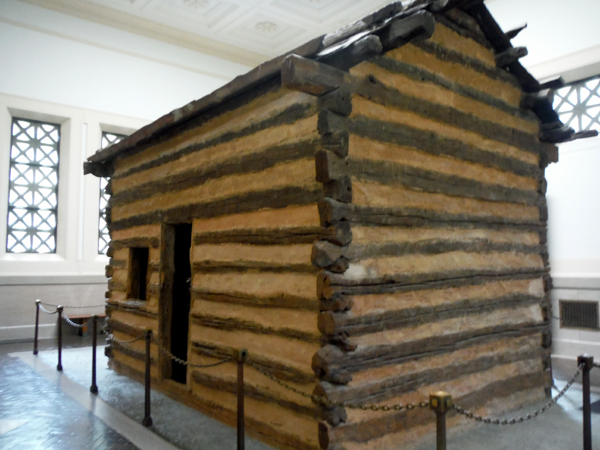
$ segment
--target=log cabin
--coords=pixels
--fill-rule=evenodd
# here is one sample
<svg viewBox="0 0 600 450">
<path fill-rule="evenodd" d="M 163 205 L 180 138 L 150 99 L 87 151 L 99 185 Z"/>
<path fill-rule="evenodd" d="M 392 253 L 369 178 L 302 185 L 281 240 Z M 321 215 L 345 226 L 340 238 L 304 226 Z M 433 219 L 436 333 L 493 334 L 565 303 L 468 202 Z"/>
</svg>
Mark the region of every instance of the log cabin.
<svg viewBox="0 0 600 450">
<path fill-rule="evenodd" d="M 169 113 L 116 144 L 96 152 L 84 165 L 84 172 L 110 178 L 107 189 L 111 196 L 107 213 L 111 235 L 107 299 L 108 330 L 118 339 L 132 339 L 144 329 L 152 329 L 152 386 L 227 423 L 235 423 L 236 361 L 212 368 L 187 367 L 171 359 L 168 352 L 193 364 L 212 364 L 245 347 L 253 365 L 246 368 L 246 424 L 249 433 L 280 449 L 393 449 L 433 429 L 433 414 L 425 409 L 376 412 L 347 407 L 342 403 L 390 405 L 428 400 L 428 394 L 441 389 L 453 395 L 455 403 L 481 414 L 496 414 L 549 395 L 552 382 L 550 362 L 550 279 L 546 238 L 545 167 L 559 158 L 555 143 L 585 137 L 560 123 L 547 92 L 561 80 L 540 84 L 518 62 L 527 50 L 510 45 L 518 30 L 503 32 L 481 0 L 415 0 L 396 2 L 340 30 L 318 38 L 260 66 L 201 99 Z M 143 341 L 124 346 L 114 341 L 106 349 L 112 369 L 139 379 L 143 375 Z M 320 405 L 264 376 L 264 370 L 301 392 L 321 397 L 338 406 Z M 451 425 L 461 419 L 450 414 Z"/>
</svg>

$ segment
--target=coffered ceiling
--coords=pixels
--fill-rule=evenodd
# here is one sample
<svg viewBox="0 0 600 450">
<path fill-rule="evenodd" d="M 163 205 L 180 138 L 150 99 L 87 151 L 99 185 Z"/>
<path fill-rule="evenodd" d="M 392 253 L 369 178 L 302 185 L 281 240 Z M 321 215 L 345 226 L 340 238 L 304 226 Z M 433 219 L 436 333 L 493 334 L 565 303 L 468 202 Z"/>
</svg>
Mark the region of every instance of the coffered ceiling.
<svg viewBox="0 0 600 450">
<path fill-rule="evenodd" d="M 390 0 L 21 0 L 28 3 L 176 44 L 204 51 L 212 55 L 254 65 L 292 49 L 319 35 L 328 33 L 356 20 L 390 2 Z"/>
</svg>

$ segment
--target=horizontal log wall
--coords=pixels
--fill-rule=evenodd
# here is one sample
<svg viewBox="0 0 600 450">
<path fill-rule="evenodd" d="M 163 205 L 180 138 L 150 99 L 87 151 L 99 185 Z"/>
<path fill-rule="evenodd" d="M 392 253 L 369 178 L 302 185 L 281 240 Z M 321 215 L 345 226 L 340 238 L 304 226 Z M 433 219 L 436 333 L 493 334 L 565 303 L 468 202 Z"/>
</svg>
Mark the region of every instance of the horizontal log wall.
<svg viewBox="0 0 600 450">
<path fill-rule="evenodd" d="M 318 325 L 319 305 L 316 288 L 318 269 L 311 264 L 312 244 L 316 239 L 346 245 L 349 241 L 348 228 L 342 225 L 322 227 L 317 203 L 322 197 L 323 186 L 315 180 L 315 153 L 325 146 L 336 146 L 336 138 L 323 143 L 317 129 L 319 104 L 316 98 L 269 84 L 242 98 L 230 101 L 228 107 L 201 122 L 184 125 L 177 136 L 133 151 L 114 162 L 115 171 L 111 181 L 111 224 L 113 261 L 107 270 L 112 275 L 109 327 L 116 336 L 135 336 L 139 328 L 150 327 L 168 345 L 170 307 L 158 303 L 168 298 L 173 269 L 167 260 L 171 237 L 165 239 L 164 223 L 192 223 L 192 246 L 190 254 L 192 269 L 188 360 L 194 364 L 214 363 L 229 356 L 238 349 L 247 348 L 252 362 L 310 395 L 316 383 L 310 361 L 321 346 Z M 289 392 L 248 365 L 245 370 L 247 427 L 250 433 L 280 448 L 318 449 L 318 425 L 322 413 L 311 401 Z M 156 386 L 232 425 L 236 416 L 236 363 L 210 368 L 188 368 L 186 392 L 168 378 L 170 363 L 153 345 L 153 376 L 159 378 Z M 129 246 L 150 247 L 148 301 L 141 302 L 126 298 Z M 112 366 L 126 373 L 142 371 L 140 342 L 132 349 L 112 345 Z"/>
<path fill-rule="evenodd" d="M 349 133 L 348 155 L 325 151 L 317 154 L 317 177 L 321 182 L 343 184 L 351 193 L 351 199 L 328 197 L 320 204 L 321 222 L 326 226 L 349 222 L 353 241 L 345 245 L 323 241 L 313 244 L 312 263 L 322 269 L 318 277 L 318 294 L 321 302 L 318 323 L 323 346 L 314 356 L 312 366 L 320 379 L 315 392 L 335 402 L 392 404 L 425 401 L 430 393 L 442 389 L 451 393 L 457 403 L 492 415 L 543 395 L 549 385 L 548 287 L 544 166 L 549 148 L 538 141 L 538 120 L 520 107 L 521 91 L 514 78 L 496 67 L 494 56 L 488 48 L 438 23 L 432 39 L 398 48 L 354 67 L 346 80 L 352 103 L 350 115 L 324 110 L 319 117 L 320 133 Z M 331 409 L 318 428 L 322 449 L 392 449 L 432 429 L 434 421 L 430 411 L 375 412 L 338 408 Z"/>
</svg>

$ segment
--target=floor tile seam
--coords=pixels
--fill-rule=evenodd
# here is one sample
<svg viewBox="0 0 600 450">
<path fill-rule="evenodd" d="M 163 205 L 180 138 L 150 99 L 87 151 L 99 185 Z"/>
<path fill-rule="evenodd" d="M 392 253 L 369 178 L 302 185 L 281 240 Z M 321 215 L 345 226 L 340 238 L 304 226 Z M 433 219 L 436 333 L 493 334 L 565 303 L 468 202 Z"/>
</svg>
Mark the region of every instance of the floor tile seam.
<svg viewBox="0 0 600 450">
<path fill-rule="evenodd" d="M 127 439 L 134 445 L 145 450 L 179 450 L 174 446 L 116 409 L 106 402 L 90 393 L 84 388 L 71 380 L 66 376 L 35 357 L 29 352 L 19 352 L 17 353 L 9 353 L 9 356 L 18 358 L 29 366 L 37 373 L 43 376 L 59 388 L 66 394 L 86 409 L 112 429 Z"/>
</svg>

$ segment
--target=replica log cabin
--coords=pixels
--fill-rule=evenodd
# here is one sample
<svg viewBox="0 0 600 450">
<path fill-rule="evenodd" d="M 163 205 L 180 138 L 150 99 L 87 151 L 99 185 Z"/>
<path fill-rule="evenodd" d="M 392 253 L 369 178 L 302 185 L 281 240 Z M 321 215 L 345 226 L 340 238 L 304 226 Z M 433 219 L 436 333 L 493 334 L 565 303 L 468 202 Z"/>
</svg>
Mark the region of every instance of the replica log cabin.
<svg viewBox="0 0 600 450">
<path fill-rule="evenodd" d="M 550 393 L 549 271 L 546 238 L 545 166 L 558 159 L 554 143 L 584 137 L 560 123 L 546 92 L 558 82 L 541 85 L 517 61 L 526 52 L 509 41 L 519 30 L 503 33 L 481 1 L 418 0 L 393 3 L 352 25 L 316 39 L 241 76 L 210 95 L 174 111 L 88 159 L 84 172 L 110 177 L 107 216 L 111 233 L 107 328 L 117 339 L 128 340 L 148 328 L 153 331 L 152 358 L 153 386 L 230 424 L 235 421 L 235 361 L 213 368 L 190 368 L 173 361 L 168 352 L 195 365 L 216 362 L 245 347 L 253 364 L 246 369 L 246 422 L 249 433 L 281 449 L 393 449 L 432 428 L 434 421 L 431 411 L 364 411 L 343 406 L 328 407 L 293 392 L 260 373 L 265 371 L 306 394 L 316 394 L 334 403 L 391 404 L 425 401 L 431 391 L 449 391 L 458 405 L 491 415 Z M 107 349 L 112 369 L 139 378 L 143 372 L 143 341 L 125 345 L 113 341 Z"/>
</svg>

